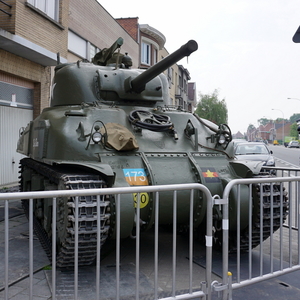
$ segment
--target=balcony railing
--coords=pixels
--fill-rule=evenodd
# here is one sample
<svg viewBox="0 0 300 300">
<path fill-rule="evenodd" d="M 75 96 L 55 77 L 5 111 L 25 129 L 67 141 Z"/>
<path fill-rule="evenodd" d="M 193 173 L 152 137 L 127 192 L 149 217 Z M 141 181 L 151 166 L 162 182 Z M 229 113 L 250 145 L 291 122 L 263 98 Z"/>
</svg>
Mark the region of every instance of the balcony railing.
<svg viewBox="0 0 300 300">
<path fill-rule="evenodd" d="M 5 10 L 1 8 L 0 7 L 0 11 L 10 16 L 11 18 L 12 14 L 9 12 L 8 12 Z M 12 7 L 13 6 L 9 4 L 2 0 L 0 0 L 0 3 L 2 3 L 7 6 L 11 9 Z"/>
</svg>

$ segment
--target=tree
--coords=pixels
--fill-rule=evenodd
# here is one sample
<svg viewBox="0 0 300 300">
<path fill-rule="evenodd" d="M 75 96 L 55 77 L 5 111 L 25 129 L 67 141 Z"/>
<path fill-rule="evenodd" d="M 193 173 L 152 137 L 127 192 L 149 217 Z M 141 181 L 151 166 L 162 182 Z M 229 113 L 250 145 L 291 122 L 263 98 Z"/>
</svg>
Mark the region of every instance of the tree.
<svg viewBox="0 0 300 300">
<path fill-rule="evenodd" d="M 290 136 L 293 137 L 298 140 L 299 134 L 297 130 L 298 126 L 297 123 L 293 123 L 290 128 Z"/>
<path fill-rule="evenodd" d="M 299 133 L 297 129 L 298 129 L 298 125 L 296 121 L 299 119 L 300 119 L 300 115 L 298 112 L 297 114 L 293 114 L 290 118 L 289 121 L 293 124 L 290 127 L 290 136 L 293 137 L 298 140 L 299 138 Z"/>
<path fill-rule="evenodd" d="M 297 114 L 293 114 L 290 118 L 290 122 L 292 123 L 296 122 L 297 119 L 300 119 L 300 114 L 299 113 Z"/>
<path fill-rule="evenodd" d="M 258 120 L 259 124 L 264 126 L 270 122 L 271 120 L 268 119 L 264 117 L 262 118 L 261 118 Z"/>
<path fill-rule="evenodd" d="M 256 129 L 254 125 L 253 124 L 249 124 L 247 130 L 248 131 L 252 131 Z"/>
<path fill-rule="evenodd" d="M 211 121 L 216 124 L 227 124 L 228 122 L 228 113 L 227 106 L 225 100 L 226 99 L 219 100 L 218 97 L 218 90 L 213 90 L 215 91 L 211 94 L 203 94 L 199 93 L 199 96 L 200 100 L 195 111 L 196 114 L 200 117 Z"/>
</svg>

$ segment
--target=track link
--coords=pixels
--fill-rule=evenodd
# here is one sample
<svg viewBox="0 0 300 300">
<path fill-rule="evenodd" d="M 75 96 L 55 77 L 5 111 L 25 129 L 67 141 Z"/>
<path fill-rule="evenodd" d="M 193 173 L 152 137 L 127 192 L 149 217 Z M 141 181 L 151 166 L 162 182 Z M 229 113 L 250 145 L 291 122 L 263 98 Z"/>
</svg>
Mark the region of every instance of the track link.
<svg viewBox="0 0 300 300">
<path fill-rule="evenodd" d="M 78 262 L 79 266 L 90 265 L 95 261 L 97 250 L 97 195 L 92 196 L 84 196 L 78 197 L 78 225 L 79 231 L 78 238 L 79 242 L 78 251 Z M 58 267 L 65 268 L 71 268 L 74 266 L 75 244 L 75 198 L 57 198 L 57 258 L 56 263 Z M 26 158 L 21 161 L 21 173 L 25 171 L 29 170 L 34 173 L 38 174 L 44 178 L 57 186 L 57 189 L 84 189 L 101 188 L 106 187 L 105 183 L 98 175 L 90 174 L 64 174 L 53 167 Z M 52 257 L 51 237 L 52 235 L 51 230 L 46 231 L 43 225 L 43 219 L 37 217 L 38 214 L 34 210 L 34 229 L 38 237 L 50 260 Z M 110 216 L 109 210 L 110 204 L 110 198 L 107 196 L 101 196 L 100 201 L 101 226 L 100 230 L 101 240 L 101 247 L 108 237 Z M 23 206 L 28 216 L 28 200 L 23 200 Z M 21 174 L 21 190 L 24 191 L 24 187 Z M 51 219 L 51 216 L 46 217 Z"/>
<path fill-rule="evenodd" d="M 288 214 L 288 200 L 287 193 L 283 190 L 283 201 L 280 200 L 281 196 L 280 185 L 275 183 L 274 184 L 268 183 L 258 184 L 253 186 L 253 193 L 255 193 L 256 201 L 256 214 L 253 215 L 252 220 L 252 237 L 251 235 L 252 244 L 250 248 L 255 248 L 263 241 L 270 237 L 271 233 L 277 231 L 281 227 L 285 220 Z M 240 241 L 240 251 L 249 251 L 249 227 L 241 232 Z M 231 252 L 236 252 L 236 240 L 232 245 Z M 261 234 L 261 223 L 262 225 L 262 237 Z M 273 204 L 270 203 L 273 198 Z"/>
</svg>

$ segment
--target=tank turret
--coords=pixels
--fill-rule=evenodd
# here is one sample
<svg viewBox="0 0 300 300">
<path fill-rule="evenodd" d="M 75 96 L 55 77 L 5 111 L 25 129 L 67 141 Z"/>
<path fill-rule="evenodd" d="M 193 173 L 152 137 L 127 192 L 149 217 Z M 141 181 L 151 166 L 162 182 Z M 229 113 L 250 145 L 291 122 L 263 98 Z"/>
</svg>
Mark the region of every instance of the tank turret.
<svg viewBox="0 0 300 300">
<path fill-rule="evenodd" d="M 176 51 L 146 70 L 136 69 L 130 69 L 131 65 L 131 59 L 128 55 L 124 55 L 119 52 L 120 48 L 123 43 L 123 39 L 119 38 L 110 48 L 104 49 L 95 55 L 92 64 L 79 61 L 75 64 L 59 65 L 55 68 L 55 75 L 50 106 L 69 105 L 78 105 L 82 103 L 94 103 L 97 101 L 112 101 L 116 104 L 122 104 L 129 101 L 133 105 L 143 103 L 142 105 L 154 105 L 159 102 L 163 105 L 169 105 L 169 87 L 166 78 L 162 72 L 184 57 L 189 55 L 197 50 L 198 46 L 196 42 L 192 40 L 188 42 Z"/>
</svg>

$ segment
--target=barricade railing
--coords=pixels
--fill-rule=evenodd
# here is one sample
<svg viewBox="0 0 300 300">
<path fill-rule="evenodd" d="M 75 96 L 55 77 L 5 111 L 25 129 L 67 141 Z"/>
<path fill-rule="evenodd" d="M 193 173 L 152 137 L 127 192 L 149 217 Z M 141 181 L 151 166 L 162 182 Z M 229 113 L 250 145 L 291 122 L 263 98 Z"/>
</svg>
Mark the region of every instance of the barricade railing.
<svg viewBox="0 0 300 300">
<path fill-rule="evenodd" d="M 298 270 L 300 270 L 300 240 L 298 210 L 300 204 L 299 197 L 299 192 L 300 176 L 275 177 L 240 179 L 230 181 L 225 188 L 221 201 L 222 207 L 223 240 L 234 241 L 234 249 L 230 250 L 230 243 L 223 243 L 223 283 L 218 282 L 212 283 L 213 289 L 223 291 L 223 299 L 231 299 L 232 290 L 269 279 Z M 232 215 L 232 207 L 230 204 L 230 195 L 235 192 L 238 196 L 236 212 L 235 216 Z M 241 198 L 242 193 L 248 195 L 248 199 Z M 248 202 L 248 209 L 244 207 L 243 201 Z M 244 219 L 249 226 L 242 227 Z M 234 234 L 229 229 L 235 227 Z M 245 236 L 248 240 L 245 249 Z M 234 219 L 238 220 L 236 224 L 231 221 Z"/>
<path fill-rule="evenodd" d="M 294 167 L 289 168 L 285 167 L 263 167 L 267 170 L 276 170 L 276 176 L 279 177 L 295 177 L 300 176 L 300 167 L 298 168 Z"/>
<path fill-rule="evenodd" d="M 300 176 L 300 168 L 296 168 L 276 167 L 266 167 L 266 170 L 275 170 L 277 177 L 296 177 Z M 286 191 L 287 191 L 288 195 L 293 195 L 293 197 L 294 201 L 298 202 L 299 192 L 299 182 L 295 181 L 288 181 L 290 182 L 285 182 L 283 186 Z M 292 209 L 293 219 L 289 218 L 289 215 L 284 225 L 285 226 L 291 227 L 295 229 L 299 229 L 298 228 L 299 208 L 296 204 Z"/>
<path fill-rule="evenodd" d="M 5 220 L 5 228 L 4 243 L 5 253 L 4 282 L 4 300 L 8 299 L 9 285 L 9 202 L 13 200 L 22 199 L 29 199 L 29 299 L 33 299 L 33 263 L 34 259 L 33 246 L 34 233 L 33 224 L 33 203 L 34 199 L 52 198 L 52 243 L 52 281 L 51 285 L 52 299 L 56 299 L 56 220 L 56 215 L 57 199 L 60 197 L 75 197 L 75 244 L 74 277 L 74 299 L 78 299 L 78 268 L 78 235 L 79 231 L 78 224 L 78 197 L 97 195 L 97 214 L 98 218 L 97 235 L 96 281 L 96 299 L 100 299 L 100 291 L 101 287 L 100 278 L 101 259 L 100 258 L 100 201 L 102 195 L 114 195 L 116 206 L 116 292 L 115 299 L 122 299 L 122 292 L 119 284 L 120 270 L 120 226 L 120 217 L 122 213 L 120 210 L 120 205 L 123 194 L 128 194 L 137 193 L 139 199 L 141 193 L 153 193 L 153 197 L 155 202 L 155 214 L 154 231 L 155 235 L 154 272 L 154 284 L 153 299 L 158 299 L 159 295 L 158 293 L 159 289 L 158 276 L 159 272 L 158 259 L 159 203 L 164 201 L 159 198 L 160 192 L 173 191 L 173 207 L 169 207 L 173 214 L 173 240 L 172 277 L 172 289 L 170 295 L 165 298 L 159 298 L 164 300 L 179 299 L 192 299 L 202 297 L 209 300 L 211 299 L 212 249 L 213 240 L 212 211 L 214 199 L 208 189 L 204 185 L 198 184 L 175 184 L 177 185 L 153 186 L 147 186 L 116 188 L 108 188 L 84 190 L 66 190 L 27 192 L 6 193 L 0 194 L 0 200 L 4 200 Z M 188 190 L 190 193 L 190 199 L 186 199 L 190 206 L 189 237 L 189 281 L 188 292 L 181 294 L 177 294 L 176 287 L 176 234 L 177 230 L 176 225 L 176 213 L 177 191 Z M 193 235 L 194 233 L 193 222 L 194 191 L 199 190 L 204 196 L 207 202 L 206 223 L 206 263 L 205 280 L 199 281 L 199 288 L 195 289 L 193 285 Z M 135 270 L 136 274 L 135 297 L 139 300 L 139 286 L 140 258 L 139 254 L 140 248 L 140 224 L 136 221 L 136 255 Z M 140 220 L 140 201 L 137 201 L 136 216 L 136 220 Z"/>
</svg>

